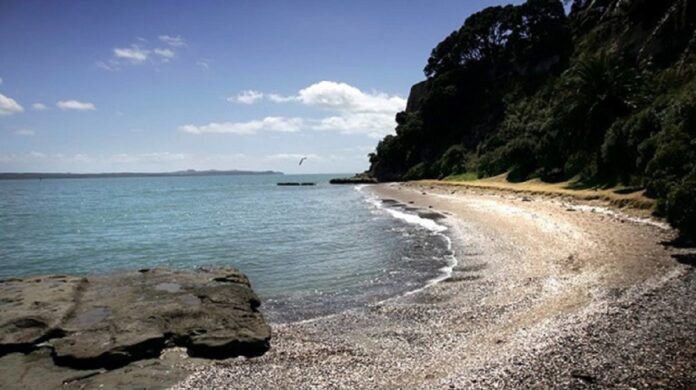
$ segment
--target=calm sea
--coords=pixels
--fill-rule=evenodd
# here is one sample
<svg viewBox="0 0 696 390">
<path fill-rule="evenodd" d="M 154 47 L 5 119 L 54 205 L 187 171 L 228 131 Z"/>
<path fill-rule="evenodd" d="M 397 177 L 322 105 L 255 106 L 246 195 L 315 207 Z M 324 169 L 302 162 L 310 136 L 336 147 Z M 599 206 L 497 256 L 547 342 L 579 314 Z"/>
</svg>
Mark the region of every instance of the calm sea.
<svg viewBox="0 0 696 390">
<path fill-rule="evenodd" d="M 192 269 L 201 266 L 230 265 L 238 268 L 250 278 L 253 287 L 264 301 L 263 310 L 273 322 L 305 319 L 375 302 L 415 290 L 443 275 L 453 260 L 449 240 L 442 232 L 446 229 L 440 222 L 418 216 L 418 211 L 378 199 L 364 186 L 330 186 L 327 181 L 336 175 L 255 175 L 239 176 L 25 180 L 0 181 L 0 278 L 53 273 L 82 274 L 101 273 L 160 266 Z M 318 184 L 311 187 L 279 187 L 277 181 L 310 181 Z"/>
</svg>

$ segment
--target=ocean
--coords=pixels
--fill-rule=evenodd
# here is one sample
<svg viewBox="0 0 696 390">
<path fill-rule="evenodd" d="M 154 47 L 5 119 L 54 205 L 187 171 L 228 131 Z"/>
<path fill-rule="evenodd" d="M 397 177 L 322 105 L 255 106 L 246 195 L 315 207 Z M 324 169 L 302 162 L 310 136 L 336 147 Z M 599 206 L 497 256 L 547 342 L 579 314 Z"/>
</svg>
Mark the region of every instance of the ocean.
<svg viewBox="0 0 696 390">
<path fill-rule="evenodd" d="M 417 290 L 446 276 L 454 261 L 446 226 L 438 219 L 410 207 L 379 198 L 365 186 L 330 185 L 327 180 L 338 175 L 251 175 L 231 176 L 103 178 L 0 181 L 0 278 L 50 274 L 72 274 L 85 275 L 157 267 L 191 269 L 208 266 L 234 266 L 246 274 L 263 302 L 262 309 L 271 322 L 290 322 L 326 315 L 380 301 Z M 276 186 L 279 181 L 315 181 L 317 186 L 297 187 Z"/>
</svg>

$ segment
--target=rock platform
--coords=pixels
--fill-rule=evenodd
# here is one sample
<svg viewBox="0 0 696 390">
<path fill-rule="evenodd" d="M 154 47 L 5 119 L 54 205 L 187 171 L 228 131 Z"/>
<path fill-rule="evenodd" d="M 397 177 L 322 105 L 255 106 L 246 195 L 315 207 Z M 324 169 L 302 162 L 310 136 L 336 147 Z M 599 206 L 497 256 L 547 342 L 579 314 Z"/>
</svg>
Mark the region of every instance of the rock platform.
<svg viewBox="0 0 696 390">
<path fill-rule="evenodd" d="M 221 359 L 239 356 L 254 357 L 264 354 L 270 347 L 271 330 L 259 311 L 260 301 L 251 288 L 248 279 L 235 268 L 187 270 L 149 269 L 123 273 L 84 277 L 58 275 L 2 280 L 0 286 L 0 364 L 54 366 L 52 372 L 60 372 L 60 367 L 71 370 L 98 370 L 102 372 L 121 368 L 138 361 L 158 358 L 166 348 L 180 347 L 190 357 L 198 358 Z M 0 387 L 10 386 L 0 379 Z"/>
</svg>

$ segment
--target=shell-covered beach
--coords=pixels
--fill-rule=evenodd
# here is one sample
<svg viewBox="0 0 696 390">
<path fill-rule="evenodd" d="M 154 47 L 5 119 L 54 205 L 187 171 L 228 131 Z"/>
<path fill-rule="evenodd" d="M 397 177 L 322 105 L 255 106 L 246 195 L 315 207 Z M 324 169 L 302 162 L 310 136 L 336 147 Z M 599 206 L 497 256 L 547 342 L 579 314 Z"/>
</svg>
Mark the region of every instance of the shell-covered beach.
<svg viewBox="0 0 696 390">
<path fill-rule="evenodd" d="M 666 245 L 676 234 L 662 223 L 609 210 L 599 203 L 582 202 L 560 197 L 530 196 L 501 191 L 414 184 L 398 184 L 369 187 L 381 198 L 444 214 L 457 260 L 449 278 L 420 291 L 366 307 L 308 321 L 274 326 L 271 350 L 259 359 L 236 359 L 198 367 L 174 388 L 498 388 L 510 387 L 565 388 L 691 388 L 696 382 L 696 329 L 693 325 L 696 291 L 690 250 Z"/>
</svg>

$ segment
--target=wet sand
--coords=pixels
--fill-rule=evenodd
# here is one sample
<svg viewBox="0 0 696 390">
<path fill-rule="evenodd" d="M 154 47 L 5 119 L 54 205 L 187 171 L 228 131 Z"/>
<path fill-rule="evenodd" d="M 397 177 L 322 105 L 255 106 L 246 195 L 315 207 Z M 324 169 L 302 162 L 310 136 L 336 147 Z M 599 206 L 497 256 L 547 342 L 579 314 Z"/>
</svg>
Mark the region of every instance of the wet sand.
<svg viewBox="0 0 696 390">
<path fill-rule="evenodd" d="M 559 198 L 523 195 L 494 190 L 408 183 L 370 186 L 380 197 L 444 214 L 458 262 L 450 278 L 419 292 L 363 308 L 305 322 L 273 326 L 272 349 L 261 358 L 228 360 L 195 368 L 192 374 L 174 388 L 491 388 L 495 387 L 530 388 L 693 388 L 696 384 L 696 284 L 689 250 L 662 245 L 676 234 L 662 223 L 634 218 L 593 204 Z"/>
</svg>

